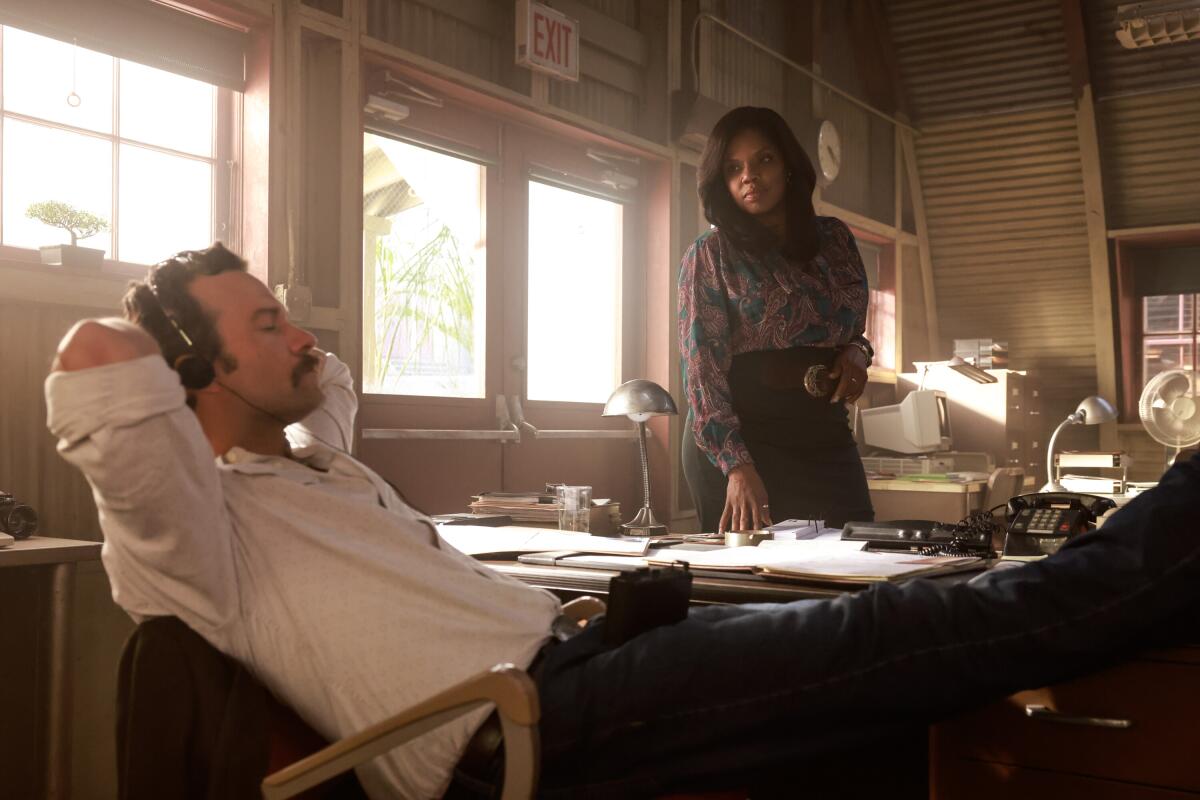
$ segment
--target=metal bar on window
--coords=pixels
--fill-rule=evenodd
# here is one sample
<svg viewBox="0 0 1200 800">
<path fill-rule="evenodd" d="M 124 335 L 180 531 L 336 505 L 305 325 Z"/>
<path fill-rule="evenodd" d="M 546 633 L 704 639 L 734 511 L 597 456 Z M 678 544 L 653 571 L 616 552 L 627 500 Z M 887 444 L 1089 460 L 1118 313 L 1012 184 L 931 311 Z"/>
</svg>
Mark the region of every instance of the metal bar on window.
<svg viewBox="0 0 1200 800">
<path fill-rule="evenodd" d="M 625 429 L 540 429 L 531 424 L 524 417 L 520 397 L 512 396 L 512 416 L 518 428 L 523 431 L 529 433 L 536 439 L 614 439 L 635 441 L 638 437 L 637 431 L 633 428 Z M 648 438 L 652 435 L 648 428 L 646 434 Z"/>
<path fill-rule="evenodd" d="M 496 411 L 498 428 L 494 430 L 466 429 L 411 429 L 389 428 L 364 428 L 361 436 L 365 439 L 452 440 L 478 440 L 508 442 L 512 441 L 519 442 L 522 434 L 510 417 L 504 395 L 497 395 L 496 400 Z"/>
</svg>

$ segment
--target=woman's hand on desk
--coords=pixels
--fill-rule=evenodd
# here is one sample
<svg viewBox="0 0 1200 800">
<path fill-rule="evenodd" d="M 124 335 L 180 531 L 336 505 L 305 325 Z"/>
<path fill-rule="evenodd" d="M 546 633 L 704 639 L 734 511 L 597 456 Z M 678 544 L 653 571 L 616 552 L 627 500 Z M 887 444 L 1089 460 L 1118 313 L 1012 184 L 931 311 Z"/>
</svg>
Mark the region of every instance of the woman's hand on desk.
<svg viewBox="0 0 1200 800">
<path fill-rule="evenodd" d="M 866 356 L 857 345 L 844 345 L 838 349 L 834 364 L 828 376 L 837 383 L 830 402 L 844 401 L 851 403 L 856 402 L 863 392 L 867 384 L 868 376 Z"/>
<path fill-rule="evenodd" d="M 761 529 L 772 524 L 765 485 L 753 464 L 743 464 L 729 471 L 725 506 L 718 527 L 718 532 Z"/>
</svg>

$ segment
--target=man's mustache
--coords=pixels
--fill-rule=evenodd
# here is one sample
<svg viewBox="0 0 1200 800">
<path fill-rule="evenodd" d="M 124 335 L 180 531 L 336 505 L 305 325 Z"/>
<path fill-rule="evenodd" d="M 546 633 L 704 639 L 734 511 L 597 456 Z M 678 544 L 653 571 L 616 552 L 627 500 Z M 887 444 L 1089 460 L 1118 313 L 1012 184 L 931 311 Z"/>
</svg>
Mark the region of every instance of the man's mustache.
<svg viewBox="0 0 1200 800">
<path fill-rule="evenodd" d="M 316 357 L 308 353 L 302 356 L 300 361 L 293 370 L 291 378 L 294 387 L 298 387 L 301 380 L 308 372 L 316 370 L 320 364 L 320 360 Z"/>
</svg>

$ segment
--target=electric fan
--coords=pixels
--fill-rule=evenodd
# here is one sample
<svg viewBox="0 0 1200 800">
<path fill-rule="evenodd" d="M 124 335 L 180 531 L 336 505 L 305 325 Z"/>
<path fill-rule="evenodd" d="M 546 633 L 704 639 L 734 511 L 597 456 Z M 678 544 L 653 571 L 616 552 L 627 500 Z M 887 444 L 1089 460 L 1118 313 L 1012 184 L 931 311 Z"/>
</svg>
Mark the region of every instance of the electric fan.
<svg viewBox="0 0 1200 800">
<path fill-rule="evenodd" d="M 1142 422 L 1149 435 L 1167 448 L 1167 467 L 1171 465 L 1181 450 L 1200 443 L 1200 401 L 1197 396 L 1199 382 L 1195 374 L 1189 370 L 1175 369 L 1155 375 L 1144 387 L 1139 400 L 1139 414 Z"/>
</svg>

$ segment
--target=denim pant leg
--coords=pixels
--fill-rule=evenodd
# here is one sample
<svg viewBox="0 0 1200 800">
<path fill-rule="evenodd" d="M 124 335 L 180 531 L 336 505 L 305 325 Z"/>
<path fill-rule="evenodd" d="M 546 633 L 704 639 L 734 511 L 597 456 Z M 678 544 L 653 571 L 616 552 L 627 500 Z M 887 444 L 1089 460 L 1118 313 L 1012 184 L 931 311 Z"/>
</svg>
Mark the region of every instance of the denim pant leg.
<svg viewBox="0 0 1200 800">
<path fill-rule="evenodd" d="M 1020 689 L 1042 685 L 1097 668 L 1171 635 L 1195 635 L 1200 585 L 1200 457 L 1172 469 L 1156 489 L 1134 500 L 1099 531 L 1083 535 L 1044 561 L 993 571 L 967 583 L 946 584 L 925 580 L 882 586 L 834 599 L 777 605 L 697 608 L 681 623 L 652 630 L 616 649 L 603 649 L 600 629 L 586 633 L 548 653 L 541 677 L 544 794 L 577 797 L 635 797 L 753 767 L 777 767 L 875 737 L 902 726 L 926 722 Z"/>
</svg>

